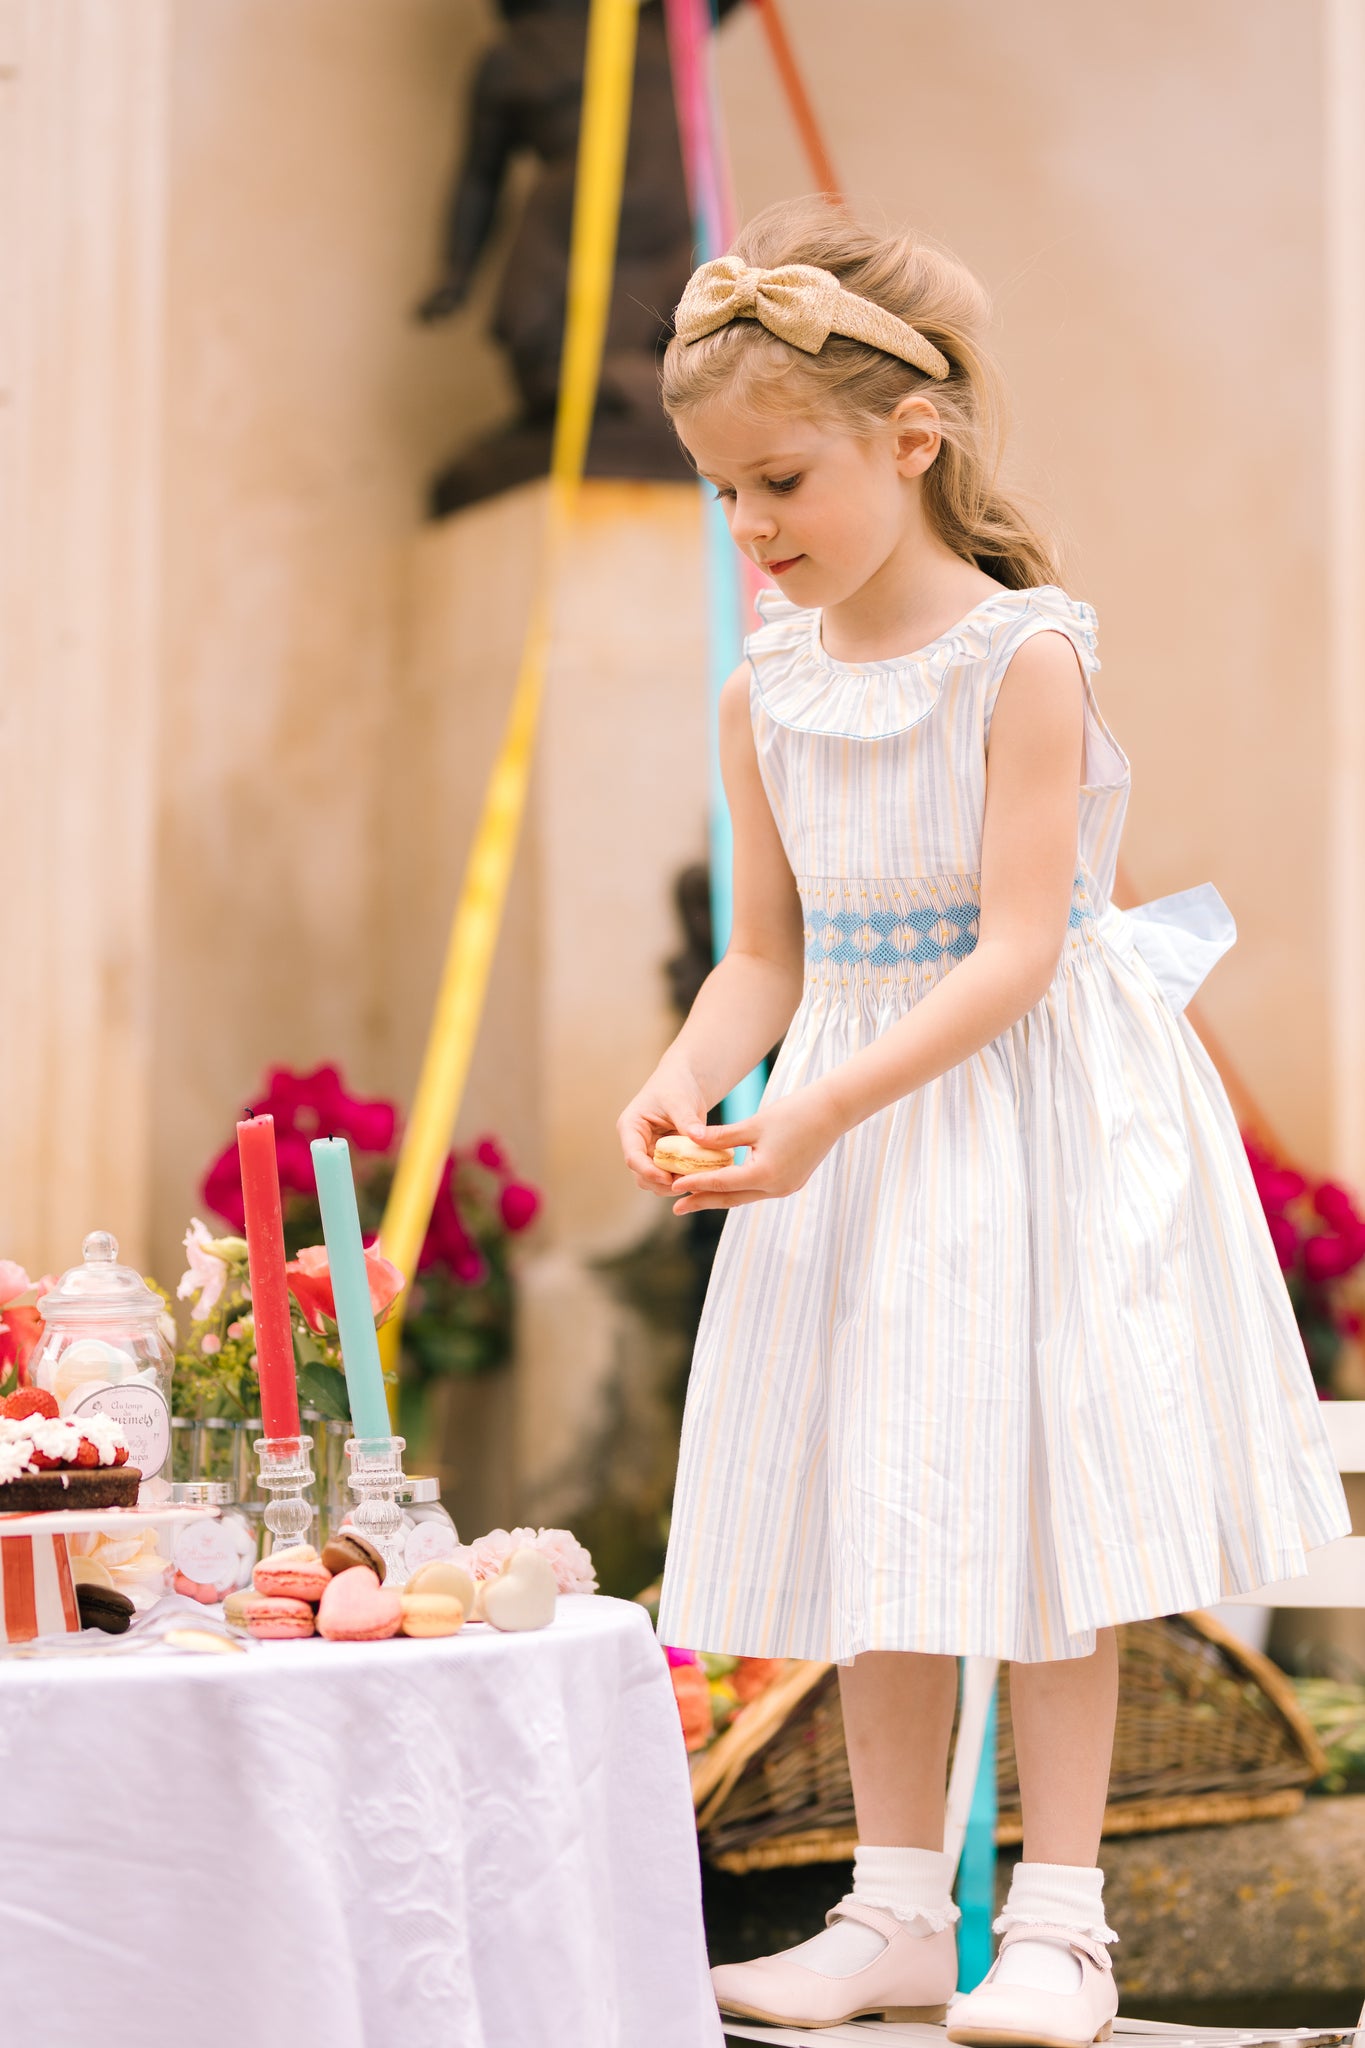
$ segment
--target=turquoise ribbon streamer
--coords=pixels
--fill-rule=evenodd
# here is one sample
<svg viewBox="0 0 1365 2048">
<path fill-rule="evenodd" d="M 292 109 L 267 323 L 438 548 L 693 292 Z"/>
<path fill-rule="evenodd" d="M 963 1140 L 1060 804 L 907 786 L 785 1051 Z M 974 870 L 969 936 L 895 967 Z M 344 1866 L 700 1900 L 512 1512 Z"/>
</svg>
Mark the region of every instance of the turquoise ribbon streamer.
<svg viewBox="0 0 1365 2048">
<path fill-rule="evenodd" d="M 996 1827 L 996 1749 L 997 1693 L 992 1694 L 957 1880 L 957 1900 L 962 1916 L 958 1931 L 959 1965 L 959 1990 L 965 1993 L 975 1988 L 985 1976 L 993 1959 L 992 1922 L 995 1916 Z"/>
<path fill-rule="evenodd" d="M 714 959 L 719 960 L 729 942 L 733 921 L 733 831 L 721 775 L 719 741 L 719 698 L 725 681 L 742 659 L 738 560 L 721 504 L 710 496 L 704 499 L 709 615 L 708 639 L 710 782 L 709 868 Z M 767 1078 L 762 1064 L 741 1080 L 724 1100 L 723 1113 L 726 1123 L 741 1122 L 756 1113 Z"/>
</svg>

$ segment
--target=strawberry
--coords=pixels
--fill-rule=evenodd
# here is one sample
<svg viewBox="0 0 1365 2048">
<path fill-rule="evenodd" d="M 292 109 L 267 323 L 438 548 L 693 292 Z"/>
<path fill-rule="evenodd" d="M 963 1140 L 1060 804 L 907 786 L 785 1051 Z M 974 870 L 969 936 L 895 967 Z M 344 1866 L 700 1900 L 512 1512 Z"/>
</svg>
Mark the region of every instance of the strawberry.
<svg viewBox="0 0 1365 2048">
<path fill-rule="evenodd" d="M 73 1462 L 75 1466 L 85 1468 L 98 1466 L 100 1459 L 98 1448 L 87 1438 L 81 1437 Z"/>
<path fill-rule="evenodd" d="M 126 1463 L 129 1455 L 127 1446 L 118 1446 L 114 1452 L 114 1462 L 115 1466 L 120 1466 Z"/>
<path fill-rule="evenodd" d="M 57 1401 L 49 1391 L 35 1387 L 24 1387 L 10 1394 L 0 1405 L 0 1412 L 9 1419 L 20 1420 L 36 1415 L 49 1419 L 57 1419 L 59 1414 Z"/>
</svg>

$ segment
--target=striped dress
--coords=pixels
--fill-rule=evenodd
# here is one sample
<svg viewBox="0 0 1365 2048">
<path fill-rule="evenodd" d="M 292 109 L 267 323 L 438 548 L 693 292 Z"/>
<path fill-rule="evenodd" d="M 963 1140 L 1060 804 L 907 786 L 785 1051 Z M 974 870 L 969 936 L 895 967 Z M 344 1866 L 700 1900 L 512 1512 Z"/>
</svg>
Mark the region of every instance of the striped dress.
<svg viewBox="0 0 1365 2048">
<path fill-rule="evenodd" d="M 1227 1096 L 1182 1007 L 1235 931 L 1217 893 L 1205 886 L 1125 914 L 1109 903 L 1130 771 L 1094 700 L 1094 613 L 1051 586 L 991 596 L 931 646 L 899 660 L 849 665 L 823 652 L 819 616 L 769 594 L 748 645 L 753 726 L 762 779 L 804 904 L 807 979 L 766 1093 L 776 1100 L 829 1072 L 885 1031 L 975 947 L 991 711 L 1010 656 L 1036 631 L 1065 634 L 1085 671 L 1085 752 L 1073 904 L 1058 969 L 1044 998 L 985 1048 L 847 1132 L 797 1194 L 732 1210 L 725 1223 L 699 1332 L 688 1394 L 659 1625 L 666 1643 L 720 1652 L 840 1660 L 891 1649 L 1043 1660 L 1088 1654 L 1100 1626 L 1188 1609 L 1303 1571 L 1305 1550 L 1350 1530 L 1299 1334 Z"/>
</svg>

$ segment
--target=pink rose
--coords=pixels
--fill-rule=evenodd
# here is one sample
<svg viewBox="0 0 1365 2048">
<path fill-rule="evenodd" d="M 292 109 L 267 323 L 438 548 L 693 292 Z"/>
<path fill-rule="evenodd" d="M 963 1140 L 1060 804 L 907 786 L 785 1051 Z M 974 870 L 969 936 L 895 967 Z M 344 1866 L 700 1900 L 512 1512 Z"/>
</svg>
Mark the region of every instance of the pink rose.
<svg viewBox="0 0 1365 2048">
<path fill-rule="evenodd" d="M 491 1531 L 463 1550 L 459 1560 L 477 1581 L 496 1577 L 506 1560 L 520 1547 L 535 1547 L 538 1532 L 529 1528 L 505 1529 L 499 1528 Z"/>
<path fill-rule="evenodd" d="M 597 1581 L 591 1555 L 568 1530 L 556 1528 L 538 1530 L 533 1547 L 551 1563 L 554 1568 L 559 1592 L 563 1594 L 589 1594 L 597 1591 Z"/>
<path fill-rule="evenodd" d="M 500 1173 L 506 1171 L 506 1160 L 501 1150 L 491 1137 L 484 1137 L 476 1144 L 475 1155 L 477 1162 L 491 1171 Z"/>
<path fill-rule="evenodd" d="M 327 1321 L 335 1323 L 336 1313 L 326 1246 L 313 1246 L 305 1249 L 285 1267 L 289 1287 L 311 1330 L 321 1334 Z M 373 1245 L 364 1252 L 371 1304 L 377 1325 L 382 1323 L 404 1284 L 404 1275 Z"/>
<path fill-rule="evenodd" d="M 477 1581 L 497 1576 L 505 1561 L 519 1548 L 530 1548 L 545 1556 L 555 1570 L 558 1589 L 561 1593 L 592 1593 L 598 1588 L 591 1555 L 568 1530 L 519 1527 L 513 1530 L 496 1528 L 457 1552 L 458 1560 Z"/>
</svg>

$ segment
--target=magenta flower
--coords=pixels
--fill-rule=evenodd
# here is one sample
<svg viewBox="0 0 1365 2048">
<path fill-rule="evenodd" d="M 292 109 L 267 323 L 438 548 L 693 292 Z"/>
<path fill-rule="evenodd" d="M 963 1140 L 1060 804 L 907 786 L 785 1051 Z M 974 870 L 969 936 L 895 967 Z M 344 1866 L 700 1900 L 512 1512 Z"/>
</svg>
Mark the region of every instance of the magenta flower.
<svg viewBox="0 0 1365 2048">
<path fill-rule="evenodd" d="M 1280 1267 L 1285 1272 L 1291 1272 L 1297 1262 L 1301 1241 L 1300 1232 L 1292 1221 L 1282 1214 L 1267 1214 L 1267 1222 Z"/>
<path fill-rule="evenodd" d="M 504 1223 L 510 1232 L 517 1233 L 529 1226 L 538 1212 L 540 1205 L 540 1198 L 536 1190 L 525 1184 L 516 1182 L 508 1182 L 500 1191 L 499 1204 Z"/>
<path fill-rule="evenodd" d="M 479 1164 L 496 1173 L 504 1173 L 507 1169 L 507 1163 L 504 1155 L 492 1137 L 485 1136 L 478 1143 L 475 1149 L 475 1156 Z"/>
<path fill-rule="evenodd" d="M 695 1651 L 664 1645 L 666 1658 L 670 1668 L 677 1668 L 689 1665 L 699 1665 L 700 1659 Z"/>
</svg>

